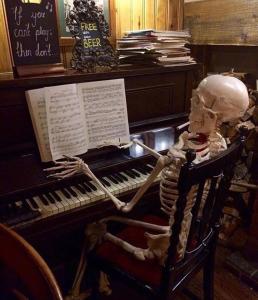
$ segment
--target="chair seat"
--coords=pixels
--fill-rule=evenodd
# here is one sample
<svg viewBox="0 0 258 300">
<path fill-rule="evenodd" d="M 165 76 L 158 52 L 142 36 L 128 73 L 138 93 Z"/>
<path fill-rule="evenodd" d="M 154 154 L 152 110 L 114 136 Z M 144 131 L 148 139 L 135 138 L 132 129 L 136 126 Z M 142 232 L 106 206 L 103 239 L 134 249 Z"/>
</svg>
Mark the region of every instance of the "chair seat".
<svg viewBox="0 0 258 300">
<path fill-rule="evenodd" d="M 162 272 L 162 268 L 159 263 L 156 259 L 141 261 L 137 259 L 131 254 L 127 252 L 118 246 L 108 241 L 104 241 L 98 248 L 96 252 L 97 256 L 101 259 L 113 265 L 115 265 L 120 269 L 139 280 L 154 287 L 158 287 L 160 283 L 161 279 Z M 147 248 L 147 241 L 144 235 L 145 231 L 152 232 L 140 227 L 127 226 L 127 227 L 117 234 L 118 237 L 128 242 L 137 247 L 143 248 Z M 167 220 L 157 216 L 153 215 L 146 215 L 142 220 L 142 221 L 154 224 L 161 225 L 167 225 Z"/>
</svg>

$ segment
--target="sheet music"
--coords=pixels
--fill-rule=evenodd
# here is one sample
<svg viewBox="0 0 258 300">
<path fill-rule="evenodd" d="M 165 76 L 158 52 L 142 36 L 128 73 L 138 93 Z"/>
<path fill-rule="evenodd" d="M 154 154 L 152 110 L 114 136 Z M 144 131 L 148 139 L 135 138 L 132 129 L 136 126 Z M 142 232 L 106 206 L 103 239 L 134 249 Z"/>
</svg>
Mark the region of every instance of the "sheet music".
<svg viewBox="0 0 258 300">
<path fill-rule="evenodd" d="M 45 94 L 47 118 L 47 122 L 49 137 L 49 142 L 53 160 L 59 159 L 63 157 L 63 155 L 78 155 L 87 152 L 87 140 L 84 115 L 82 102 L 78 100 L 76 85 L 74 84 L 70 84 L 68 85 L 64 85 L 45 88 Z"/>
<path fill-rule="evenodd" d="M 93 82 L 89 82 L 77 84 L 79 98 L 83 99 L 87 131 L 88 133 L 88 148 L 94 148 L 105 145 L 117 145 L 130 142 L 129 134 L 129 130 L 125 91 L 123 79 L 117 79 L 115 80 L 110 80 Z"/>
<path fill-rule="evenodd" d="M 28 105 L 32 119 L 34 130 L 38 144 L 42 146 L 40 148 L 39 146 L 40 153 L 43 161 L 48 161 L 52 159 L 49 142 L 48 130 L 47 121 L 46 108 L 44 94 L 44 88 L 39 89 L 26 91 L 26 96 Z"/>
</svg>

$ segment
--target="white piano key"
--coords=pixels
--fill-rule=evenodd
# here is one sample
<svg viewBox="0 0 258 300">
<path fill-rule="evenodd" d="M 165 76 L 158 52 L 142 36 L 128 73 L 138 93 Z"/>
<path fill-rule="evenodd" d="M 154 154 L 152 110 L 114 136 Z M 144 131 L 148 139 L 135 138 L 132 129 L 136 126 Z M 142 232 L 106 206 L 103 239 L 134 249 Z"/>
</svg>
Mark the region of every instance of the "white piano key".
<svg viewBox="0 0 258 300">
<path fill-rule="evenodd" d="M 119 193 L 119 186 L 113 183 L 109 178 L 105 176 L 106 177 L 102 177 L 110 184 L 109 188 L 108 186 L 106 186 L 107 190 L 108 190 L 114 195 L 118 195 Z"/>
<path fill-rule="evenodd" d="M 64 188 L 59 190 L 61 191 L 60 192 L 62 196 L 62 200 L 64 198 L 69 204 L 69 208 L 71 209 L 76 207 L 76 205 L 75 201 L 73 201 L 72 197 L 68 191 Z M 65 192 L 69 194 L 69 197 L 66 197 L 64 193 Z M 63 189 L 64 191 L 64 192 L 62 191 Z"/>
<path fill-rule="evenodd" d="M 139 182 L 125 173 L 126 172 L 120 172 L 121 174 L 127 178 L 129 183 L 130 183 L 131 187 L 131 189 L 134 189 L 140 186 Z"/>
<path fill-rule="evenodd" d="M 43 200 L 40 199 L 43 204 L 51 209 L 53 214 L 54 214 L 58 213 L 58 207 L 54 204 L 56 203 L 51 203 L 51 202 L 47 197 L 45 194 L 42 195 L 44 198 L 46 202 L 47 200 L 48 204 L 49 205 L 45 205 L 43 201 Z"/>
<path fill-rule="evenodd" d="M 61 200 L 61 202 L 60 202 L 63 206 L 65 211 L 68 210 L 72 209 L 70 207 L 70 202 L 68 201 L 67 200 L 63 193 L 59 190 L 55 190 L 54 192 L 58 195 Z"/>
<path fill-rule="evenodd" d="M 49 195 L 55 200 L 55 204 L 57 207 L 59 212 L 63 212 L 65 209 L 62 203 L 56 200 L 54 196 L 50 191 L 48 194 Z"/>
<path fill-rule="evenodd" d="M 90 198 L 86 192 L 85 193 L 81 193 L 75 186 L 71 186 L 71 188 L 75 191 L 78 196 L 79 202 L 80 200 L 80 205 L 82 206 L 90 203 Z"/>
<path fill-rule="evenodd" d="M 73 190 L 70 186 L 68 190 L 68 188 L 65 188 L 66 192 L 69 193 L 70 196 L 72 201 L 74 202 L 75 207 L 79 207 L 80 205 L 80 201 L 78 197 L 73 195 L 72 194 L 69 190 L 70 189 L 73 191 L 71 192 L 75 192 Z"/>
<path fill-rule="evenodd" d="M 39 208 L 40 208 L 42 213 L 42 217 L 46 217 L 54 213 L 53 212 L 53 211 L 49 205 L 44 205 L 40 199 L 39 196 L 34 196 L 33 199 L 37 204 Z"/>
<path fill-rule="evenodd" d="M 92 192 L 88 193 L 91 197 L 89 198 L 91 198 L 91 202 L 94 202 L 105 198 L 105 193 L 101 190 L 100 189 L 93 181 L 90 181 L 90 182 L 96 189 L 96 190 L 95 192 L 92 188 Z M 86 183 L 87 185 L 87 182 Z"/>
</svg>

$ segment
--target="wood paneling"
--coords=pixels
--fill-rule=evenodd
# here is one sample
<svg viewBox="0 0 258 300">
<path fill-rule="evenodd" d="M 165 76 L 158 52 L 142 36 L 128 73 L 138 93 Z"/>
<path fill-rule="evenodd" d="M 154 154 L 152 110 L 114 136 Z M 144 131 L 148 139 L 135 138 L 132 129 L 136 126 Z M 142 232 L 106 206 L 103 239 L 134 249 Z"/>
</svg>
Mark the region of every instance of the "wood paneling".
<svg viewBox="0 0 258 300">
<path fill-rule="evenodd" d="M 156 24 L 156 28 L 154 29 L 161 30 L 166 30 L 168 27 L 168 1 L 166 0 L 157 0 Z"/>
<path fill-rule="evenodd" d="M 185 17 L 184 22 L 185 27 L 190 29 L 192 36 L 192 42 L 195 44 L 213 44 L 236 45 L 258 45 L 258 28 L 257 24 L 258 18 L 258 2 L 254 0 L 204 0 L 206 1 L 189 2 L 185 3 Z"/>
<path fill-rule="evenodd" d="M 8 42 L 7 33 L 4 17 L 3 2 L 4 1 L 0 0 L 0 73 L 11 72 L 12 70 L 11 58 L 10 58 Z"/>
<path fill-rule="evenodd" d="M 171 22 L 169 18 L 173 16 L 169 14 L 170 8 L 170 4 L 174 6 L 176 2 L 177 3 L 183 0 L 116 0 L 116 37 L 119 38 L 123 36 L 126 31 L 145 29 L 169 30 Z"/>
<path fill-rule="evenodd" d="M 138 30 L 143 29 L 145 24 L 144 23 L 145 15 L 144 11 L 144 7 L 145 1 L 143 0 L 132 0 L 131 6 L 131 10 L 132 16 L 131 15 L 132 20 L 132 24 L 133 28 L 134 28 Z"/>
<path fill-rule="evenodd" d="M 125 0 L 121 1 L 116 1 L 116 22 L 117 20 L 116 27 L 116 37 L 121 37 L 127 31 L 131 30 L 131 29 L 133 26 L 132 18 L 131 17 L 132 13 L 131 8 L 131 0 Z"/>
<path fill-rule="evenodd" d="M 169 29 L 172 30 L 182 30 L 183 28 L 184 9 L 184 0 L 180 0 L 174 1 L 175 0 L 170 0 L 169 7 L 169 17 L 168 15 L 169 23 Z"/>
<path fill-rule="evenodd" d="M 110 8 L 110 18 L 109 22 L 111 31 L 111 36 L 110 41 L 114 47 L 116 38 L 122 37 L 126 31 L 152 28 L 154 29 L 161 30 L 182 29 L 183 11 L 183 0 L 109 0 Z M 2 0 L 0 0 L 0 58 L 0 74 L 4 72 L 8 72 L 12 70 L 5 24 L 4 19 Z M 72 41 L 62 39 L 61 44 L 61 56 L 65 67 L 69 69 L 70 65 L 72 46 Z"/>
<path fill-rule="evenodd" d="M 154 0 L 148 0 L 147 6 L 145 3 L 145 28 L 147 29 L 156 28 L 155 10 L 156 1 Z"/>
</svg>

